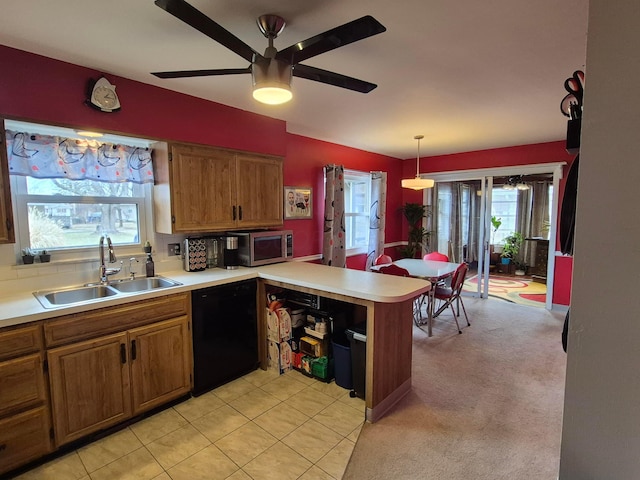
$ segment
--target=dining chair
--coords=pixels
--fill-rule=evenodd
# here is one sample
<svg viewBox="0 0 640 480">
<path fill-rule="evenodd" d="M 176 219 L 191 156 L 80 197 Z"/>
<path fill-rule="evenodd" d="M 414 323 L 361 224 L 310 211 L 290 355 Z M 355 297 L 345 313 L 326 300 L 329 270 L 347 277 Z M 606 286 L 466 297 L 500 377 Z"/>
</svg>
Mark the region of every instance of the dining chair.
<svg viewBox="0 0 640 480">
<path fill-rule="evenodd" d="M 449 262 L 449 257 L 436 251 L 435 252 L 428 253 L 423 256 L 423 260 L 432 261 Z M 451 278 L 447 278 L 447 279 L 439 281 L 437 285 L 443 286 L 450 287 L 451 283 Z M 423 295 L 420 303 L 428 302 L 428 293 Z"/>
<path fill-rule="evenodd" d="M 439 261 L 444 262 L 448 262 L 449 260 L 448 256 L 440 253 L 438 252 L 433 252 L 426 254 L 423 256 L 423 260 Z"/>
<path fill-rule="evenodd" d="M 457 318 L 460 314 L 460 306 L 461 306 L 467 322 L 467 326 L 471 326 L 461 297 L 462 288 L 468 271 L 468 265 L 465 263 L 461 263 L 457 268 L 452 277 L 450 287 L 444 286 L 437 286 L 433 295 L 434 299 L 440 300 L 442 303 L 433 315 L 434 319 L 436 317 L 450 306 L 459 333 L 461 334 L 462 332 L 459 326 Z M 453 303 L 457 303 L 457 316 L 456 314 Z"/>
<path fill-rule="evenodd" d="M 388 255 L 384 254 L 380 254 L 374 261 L 374 265 L 377 265 L 390 264 L 393 262 L 392 258 Z"/>
<path fill-rule="evenodd" d="M 408 270 L 397 265 L 392 263 L 381 266 L 378 272 L 385 274 L 389 274 L 398 276 L 409 277 L 410 275 Z"/>
<path fill-rule="evenodd" d="M 399 266 L 395 264 L 391 263 L 391 264 L 381 266 L 378 271 L 379 273 L 392 275 L 405 277 L 409 277 L 411 276 L 408 270 Z M 422 294 L 413 300 L 413 317 L 415 325 L 420 325 L 422 320 L 422 315 L 421 311 L 422 303 Z"/>
</svg>

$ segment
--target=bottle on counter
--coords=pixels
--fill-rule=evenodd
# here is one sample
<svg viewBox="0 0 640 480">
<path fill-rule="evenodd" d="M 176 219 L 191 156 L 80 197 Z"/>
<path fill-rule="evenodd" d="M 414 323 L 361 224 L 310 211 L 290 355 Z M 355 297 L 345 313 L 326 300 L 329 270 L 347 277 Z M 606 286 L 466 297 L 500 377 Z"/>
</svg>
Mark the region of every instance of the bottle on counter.
<svg viewBox="0 0 640 480">
<path fill-rule="evenodd" d="M 145 266 L 146 268 L 146 275 L 147 277 L 151 277 L 155 276 L 155 269 L 154 262 L 151 256 L 151 253 L 149 253 L 148 252 Z"/>
</svg>

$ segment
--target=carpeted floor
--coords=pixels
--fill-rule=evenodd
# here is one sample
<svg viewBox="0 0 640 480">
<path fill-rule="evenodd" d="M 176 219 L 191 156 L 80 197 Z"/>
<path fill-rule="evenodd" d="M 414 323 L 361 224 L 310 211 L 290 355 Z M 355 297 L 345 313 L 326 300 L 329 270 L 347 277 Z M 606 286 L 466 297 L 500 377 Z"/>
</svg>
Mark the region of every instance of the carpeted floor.
<svg viewBox="0 0 640 480">
<path fill-rule="evenodd" d="M 378 422 L 363 427 L 343 479 L 348 480 L 460 479 L 487 480 L 556 480 L 558 472 L 566 358 L 561 345 L 561 333 L 564 314 L 488 299 L 464 298 L 471 324 L 458 335 L 450 315 L 443 314 L 435 321 L 433 338 L 414 326 L 412 390 L 393 410 Z"/>
<path fill-rule="evenodd" d="M 510 302 L 525 305 L 540 307 L 544 307 L 546 300 L 546 285 L 541 283 L 531 281 L 530 278 L 514 276 L 504 276 L 490 275 L 489 280 L 489 296 L 497 297 Z M 477 275 L 473 275 L 466 279 L 463 288 L 464 291 L 477 292 Z"/>
</svg>

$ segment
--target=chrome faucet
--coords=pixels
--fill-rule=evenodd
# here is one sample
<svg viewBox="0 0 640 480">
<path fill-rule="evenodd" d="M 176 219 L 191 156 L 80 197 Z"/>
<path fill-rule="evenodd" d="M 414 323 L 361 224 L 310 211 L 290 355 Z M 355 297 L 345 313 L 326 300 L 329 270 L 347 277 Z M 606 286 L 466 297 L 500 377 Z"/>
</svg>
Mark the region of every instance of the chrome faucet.
<svg viewBox="0 0 640 480">
<path fill-rule="evenodd" d="M 108 285 L 108 276 L 116 274 L 120 272 L 122 267 L 116 268 L 107 268 L 105 262 L 105 237 L 109 254 L 109 258 L 108 263 L 113 263 L 117 261 L 117 257 L 116 257 L 110 237 L 107 235 L 103 235 L 100 239 L 99 247 L 100 253 L 100 264 L 99 271 L 100 283 L 104 285 Z"/>
<path fill-rule="evenodd" d="M 133 270 L 133 262 L 139 263 L 138 262 L 140 261 L 135 258 L 136 257 L 131 257 L 129 260 L 129 271 L 130 279 L 133 280 L 135 279 L 135 276 L 137 272 Z"/>
</svg>

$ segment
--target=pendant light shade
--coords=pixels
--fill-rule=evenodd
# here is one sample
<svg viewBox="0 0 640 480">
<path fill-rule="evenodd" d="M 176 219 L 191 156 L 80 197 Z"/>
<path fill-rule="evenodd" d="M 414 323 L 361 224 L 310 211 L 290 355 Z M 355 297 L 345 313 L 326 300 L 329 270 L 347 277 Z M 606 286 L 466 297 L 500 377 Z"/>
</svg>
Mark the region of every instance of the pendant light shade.
<svg viewBox="0 0 640 480">
<path fill-rule="evenodd" d="M 403 179 L 401 183 L 402 187 L 411 189 L 416 190 L 420 190 L 433 187 L 435 183 L 433 179 L 421 178 L 419 171 L 420 149 L 420 141 L 425 135 L 417 135 L 413 138 L 418 141 L 417 157 L 416 162 L 416 177 L 411 179 Z"/>
</svg>

